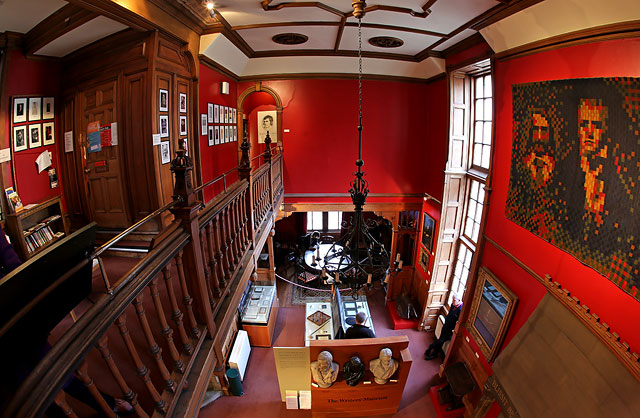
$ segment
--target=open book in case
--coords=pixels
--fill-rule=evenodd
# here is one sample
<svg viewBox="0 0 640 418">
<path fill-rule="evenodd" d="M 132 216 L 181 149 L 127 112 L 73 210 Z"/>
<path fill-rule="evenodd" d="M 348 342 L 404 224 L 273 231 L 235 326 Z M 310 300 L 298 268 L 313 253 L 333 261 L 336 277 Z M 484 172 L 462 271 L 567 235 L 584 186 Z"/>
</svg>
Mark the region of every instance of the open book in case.
<svg viewBox="0 0 640 418">
<path fill-rule="evenodd" d="M 6 217 L 7 232 L 16 251 L 22 260 L 26 260 L 32 257 L 58 240 L 68 234 L 68 226 L 62 208 L 61 197 L 54 197 L 30 207 L 22 210 L 17 213 L 9 213 Z"/>
</svg>

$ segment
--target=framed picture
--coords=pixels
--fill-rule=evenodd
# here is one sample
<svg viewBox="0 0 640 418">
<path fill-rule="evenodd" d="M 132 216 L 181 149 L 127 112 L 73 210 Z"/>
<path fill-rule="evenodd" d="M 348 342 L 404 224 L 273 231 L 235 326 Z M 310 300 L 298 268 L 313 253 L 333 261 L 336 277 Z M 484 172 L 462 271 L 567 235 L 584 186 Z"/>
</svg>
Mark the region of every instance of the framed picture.
<svg viewBox="0 0 640 418">
<path fill-rule="evenodd" d="M 213 126 L 208 126 L 208 144 L 209 146 L 213 146 L 214 145 L 215 127 Z"/>
<path fill-rule="evenodd" d="M 421 268 L 426 272 L 428 272 L 430 259 L 430 253 L 425 250 L 424 248 L 420 248 L 420 254 L 418 262 Z"/>
<path fill-rule="evenodd" d="M 27 128 L 26 124 L 21 126 L 17 126 L 13 128 L 13 136 L 14 152 L 25 150 L 27 149 Z"/>
<path fill-rule="evenodd" d="M 208 130 L 207 127 L 207 121 L 208 115 L 206 114 L 201 114 L 201 135 L 207 135 Z"/>
<path fill-rule="evenodd" d="M 225 131 L 224 138 L 224 143 L 228 143 L 229 141 L 229 126 L 224 126 L 224 133 Z"/>
<path fill-rule="evenodd" d="M 43 134 L 43 144 L 46 145 L 50 145 L 55 143 L 55 141 L 54 122 L 47 122 L 42 124 Z"/>
<path fill-rule="evenodd" d="M 28 115 L 29 113 L 29 121 L 37 121 L 41 120 L 42 114 L 41 116 L 42 104 L 42 98 L 29 98 Z"/>
<path fill-rule="evenodd" d="M 237 109 L 233 108 L 232 111 L 232 123 L 236 123 L 237 121 Z"/>
<path fill-rule="evenodd" d="M 224 118 L 224 123 L 230 123 L 230 108 L 226 106 L 225 105 Z"/>
<path fill-rule="evenodd" d="M 160 145 L 161 159 L 161 161 L 163 165 L 168 163 L 171 161 L 170 146 L 170 141 L 162 141 Z"/>
<path fill-rule="evenodd" d="M 435 224 L 435 219 L 426 213 L 423 213 L 423 220 L 421 240 L 422 244 L 429 253 L 431 253 L 433 249 L 433 244 Z"/>
<path fill-rule="evenodd" d="M 168 115 L 160 115 L 159 117 L 160 137 L 162 138 L 169 137 L 169 119 Z"/>
<path fill-rule="evenodd" d="M 187 97 L 186 93 L 179 93 L 179 112 L 182 113 L 187 113 Z"/>
<path fill-rule="evenodd" d="M 236 142 L 237 142 L 238 139 L 237 134 L 237 126 L 233 126 L 233 141 Z"/>
<path fill-rule="evenodd" d="M 28 126 L 29 134 L 29 148 L 36 148 L 41 146 L 42 144 L 41 129 L 41 124 L 32 124 Z"/>
<path fill-rule="evenodd" d="M 271 111 L 261 111 L 257 112 L 258 139 L 258 143 L 264 143 L 267 132 L 268 132 L 271 139 L 271 143 L 276 143 L 278 134 L 277 120 L 276 111 L 275 110 Z"/>
<path fill-rule="evenodd" d="M 214 105 L 211 103 L 207 103 L 207 115 L 208 123 L 214 123 Z"/>
<path fill-rule="evenodd" d="M 180 135 L 187 135 L 187 117 L 185 116 L 181 116 L 179 117 L 180 125 Z"/>
<path fill-rule="evenodd" d="M 26 122 L 27 118 L 27 98 L 14 98 L 13 101 L 14 104 L 13 109 L 13 122 L 16 123 Z"/>
<path fill-rule="evenodd" d="M 168 90 L 163 89 L 159 89 L 159 111 L 164 112 L 164 111 L 168 111 L 168 103 L 169 99 L 168 94 Z"/>
<path fill-rule="evenodd" d="M 42 119 L 52 119 L 55 117 L 54 106 L 54 98 L 52 97 L 45 97 L 44 99 L 43 97 L 42 114 Z"/>
<path fill-rule="evenodd" d="M 224 106 L 220 105 L 218 107 L 219 111 L 218 114 L 219 116 L 218 123 L 224 123 Z"/>
<path fill-rule="evenodd" d="M 213 107 L 213 115 L 214 115 L 213 119 L 213 123 L 219 123 L 220 119 L 219 118 L 219 106 L 218 104 L 214 104 Z"/>
<path fill-rule="evenodd" d="M 215 136 L 214 141 L 214 145 L 219 145 L 220 143 L 220 130 L 221 126 L 215 126 L 214 133 Z"/>
<path fill-rule="evenodd" d="M 492 273 L 486 267 L 481 267 L 478 274 L 478 281 L 473 299 L 470 315 L 466 326 L 476 340 L 488 362 L 492 361 L 495 357 L 507 332 L 512 316 L 518 301 L 517 296 L 509 289 Z"/>
</svg>

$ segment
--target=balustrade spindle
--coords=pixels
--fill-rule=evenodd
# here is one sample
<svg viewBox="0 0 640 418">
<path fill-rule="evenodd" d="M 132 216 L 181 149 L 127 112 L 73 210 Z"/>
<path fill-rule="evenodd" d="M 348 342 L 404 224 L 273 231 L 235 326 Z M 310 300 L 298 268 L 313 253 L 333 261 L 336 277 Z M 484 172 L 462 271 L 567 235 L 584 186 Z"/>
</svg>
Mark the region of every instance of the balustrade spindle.
<svg viewBox="0 0 640 418">
<path fill-rule="evenodd" d="M 111 353 L 108 347 L 108 338 L 105 334 L 99 341 L 96 347 L 97 347 L 106 363 L 112 375 L 121 389 L 124 399 L 131 404 L 138 416 L 144 418 L 148 418 L 148 416 L 142 408 L 137 399 L 137 395 L 127 384 L 114 361 Z"/>
<path fill-rule="evenodd" d="M 218 267 L 218 276 L 221 289 L 222 288 L 226 287 L 226 283 L 229 278 L 229 273 L 228 262 L 224 256 L 222 236 L 222 229 L 220 224 L 220 220 L 221 214 L 219 213 L 213 218 L 214 237 L 216 252 L 216 258 L 218 261 L 217 265 Z"/>
<path fill-rule="evenodd" d="M 237 264 L 237 260 L 234 254 L 233 247 L 233 239 L 231 231 L 231 212 L 229 206 L 227 205 L 224 210 L 224 219 L 223 217 L 225 233 L 227 240 L 226 247 L 228 259 L 229 259 L 230 271 L 234 271 Z"/>
<path fill-rule="evenodd" d="M 223 235 L 223 240 L 224 245 L 223 249 L 227 262 L 228 273 L 229 272 L 233 271 L 233 259 L 230 246 L 231 240 L 228 227 L 228 207 L 226 207 L 221 210 L 221 223 Z"/>
<path fill-rule="evenodd" d="M 170 355 L 174 364 L 174 369 L 179 371 L 180 373 L 184 373 L 184 365 L 180 357 L 180 355 L 175 345 L 173 338 L 173 329 L 168 325 L 158 290 L 157 283 L 157 278 L 155 278 L 150 282 L 149 287 L 156 312 L 157 316 L 162 328 L 162 334 L 169 348 Z"/>
<path fill-rule="evenodd" d="M 233 200 L 232 204 L 233 209 L 234 229 L 235 233 L 234 240 L 236 247 L 236 252 L 241 260 L 243 251 L 240 233 L 240 229 L 239 206 L 239 195 Z"/>
<path fill-rule="evenodd" d="M 207 251 L 208 257 L 207 257 L 209 269 L 211 273 L 211 277 L 210 278 L 213 288 L 214 296 L 219 299 L 222 294 L 218 277 L 217 262 L 215 256 L 213 233 L 213 220 L 206 226 Z"/>
<path fill-rule="evenodd" d="M 175 383 L 172 379 L 168 370 L 162 358 L 162 350 L 156 342 L 150 327 L 143 304 L 143 294 L 141 293 L 134 299 L 133 303 L 144 334 L 147 341 L 150 354 L 152 355 L 163 379 L 165 383 L 165 388 L 174 394 L 175 391 Z"/>
<path fill-rule="evenodd" d="M 183 352 L 190 356 L 192 355 L 192 348 L 183 323 L 183 314 L 179 308 L 172 281 L 169 265 L 167 265 L 162 269 L 163 277 L 169 298 L 172 314 L 172 318 L 177 328 L 181 343 L 183 348 Z"/>
<path fill-rule="evenodd" d="M 67 404 L 66 397 L 64 391 L 60 391 L 55 395 L 54 399 L 54 403 L 61 409 L 64 414 L 65 415 L 72 418 L 77 418 L 77 416 L 68 403 Z"/>
<path fill-rule="evenodd" d="M 201 259 L 203 260 L 203 268 L 205 276 L 205 284 L 210 305 L 213 310 L 214 305 L 215 306 L 213 294 L 211 287 L 211 273 L 209 269 L 209 264 L 206 262 L 207 258 L 206 239 L 204 235 L 205 231 L 200 229 L 199 233 L 201 255 Z"/>
<path fill-rule="evenodd" d="M 137 371 L 137 373 L 145 385 L 155 404 L 157 410 L 165 412 L 166 405 L 155 387 L 151 381 L 149 374 L 149 370 L 142 361 L 133 341 L 131 338 L 128 328 L 126 324 L 125 314 L 122 314 L 115 322 L 119 330 L 121 336 L 126 346 L 130 356 L 133 361 Z"/>
<path fill-rule="evenodd" d="M 85 385 L 92 396 L 96 401 L 105 415 L 110 418 L 114 418 L 117 416 L 110 407 L 107 403 L 104 398 L 95 385 L 92 378 L 88 375 L 88 367 L 85 359 L 80 366 L 76 371 L 76 373 L 81 382 Z"/>
<path fill-rule="evenodd" d="M 183 252 L 181 249 L 176 256 L 176 266 L 183 297 L 182 299 L 193 336 L 197 339 L 200 337 L 200 331 L 193 312 L 193 298 L 191 297 L 187 286 L 182 259 Z M 191 354 L 191 348 L 189 344 L 188 354 Z"/>
<path fill-rule="evenodd" d="M 247 211 L 248 204 L 247 193 L 247 189 L 242 190 L 242 205 L 241 203 L 243 218 L 243 239 L 245 243 L 245 248 L 250 245 L 250 238 L 248 229 L 249 223 L 249 219 Z"/>
</svg>

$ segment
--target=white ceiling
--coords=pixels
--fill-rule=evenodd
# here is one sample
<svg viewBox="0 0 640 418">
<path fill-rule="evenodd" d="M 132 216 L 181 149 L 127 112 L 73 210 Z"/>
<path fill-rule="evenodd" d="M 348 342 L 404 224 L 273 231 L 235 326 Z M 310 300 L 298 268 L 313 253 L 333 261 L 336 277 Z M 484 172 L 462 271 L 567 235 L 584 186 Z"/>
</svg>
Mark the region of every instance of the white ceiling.
<svg viewBox="0 0 640 418">
<path fill-rule="evenodd" d="M 0 2 L 0 33 L 7 31 L 22 33 L 26 33 L 44 19 L 68 3 L 62 0 L 5 0 Z"/>
</svg>

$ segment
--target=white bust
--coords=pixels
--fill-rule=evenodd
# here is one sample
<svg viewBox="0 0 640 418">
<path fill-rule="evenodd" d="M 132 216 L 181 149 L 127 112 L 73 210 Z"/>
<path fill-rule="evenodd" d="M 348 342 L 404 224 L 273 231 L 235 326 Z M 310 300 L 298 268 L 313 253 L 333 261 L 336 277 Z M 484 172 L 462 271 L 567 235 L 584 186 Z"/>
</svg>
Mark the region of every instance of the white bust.
<svg viewBox="0 0 640 418">
<path fill-rule="evenodd" d="M 369 368 L 373 374 L 375 382 L 379 384 L 385 384 L 398 368 L 399 362 L 392 358 L 392 351 L 388 348 L 380 349 L 379 358 L 370 361 Z"/>
<path fill-rule="evenodd" d="M 323 351 L 318 354 L 317 361 L 311 362 L 311 371 L 313 380 L 322 388 L 328 388 L 337 380 L 339 365 L 333 361 L 333 358 L 331 353 L 327 351 Z"/>
</svg>

